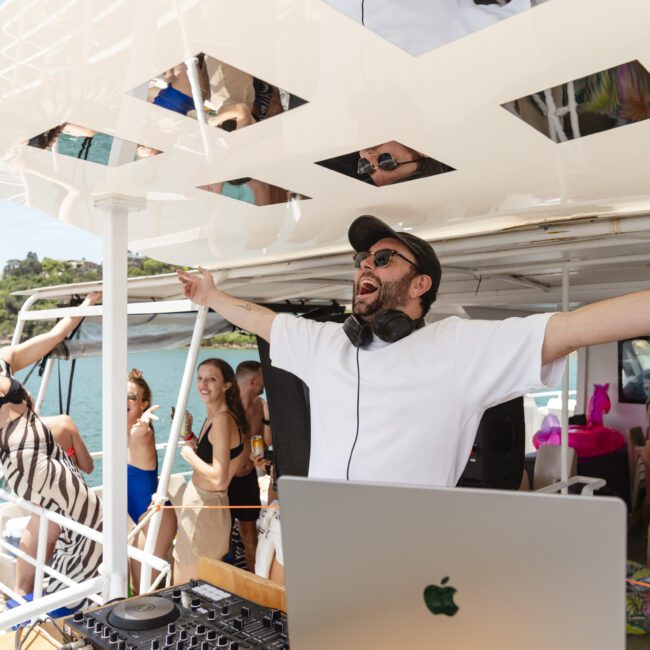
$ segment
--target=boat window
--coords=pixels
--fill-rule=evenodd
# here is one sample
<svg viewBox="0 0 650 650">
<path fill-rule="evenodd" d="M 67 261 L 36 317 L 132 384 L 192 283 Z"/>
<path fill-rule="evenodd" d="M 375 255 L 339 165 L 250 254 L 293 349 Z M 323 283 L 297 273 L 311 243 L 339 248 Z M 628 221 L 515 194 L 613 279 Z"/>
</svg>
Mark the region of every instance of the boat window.
<svg viewBox="0 0 650 650">
<path fill-rule="evenodd" d="M 257 206 L 264 206 L 285 203 L 298 205 L 301 200 L 311 199 L 310 197 L 249 177 L 202 185 L 197 188 Z"/>
<path fill-rule="evenodd" d="M 642 337 L 618 342 L 619 395 L 619 402 L 626 403 L 645 403 L 650 397 L 650 337 Z"/>
<path fill-rule="evenodd" d="M 207 124 L 229 132 L 241 129 L 298 107 L 308 102 L 298 96 L 269 82 L 256 77 L 238 68 L 204 53 L 200 53 L 195 57 L 198 86 L 195 91 L 201 95 L 201 109 L 205 113 Z M 171 68 L 133 89 L 130 94 L 162 108 L 198 120 L 191 80 L 191 72 L 185 62 L 180 62 Z"/>
<path fill-rule="evenodd" d="M 639 62 L 635 60 L 548 89 L 542 90 L 507 103 L 502 106 L 555 142 L 560 143 L 644 120 L 650 118 L 650 74 Z"/>
<path fill-rule="evenodd" d="M 369 0 L 323 0 L 328 4 L 394 45 L 414 56 L 418 56 L 477 31 L 517 15 L 547 0 Z"/>
<path fill-rule="evenodd" d="M 427 154 L 396 141 L 389 141 L 353 152 L 317 162 L 316 164 L 358 180 L 378 187 L 403 182 L 453 171 L 455 169 L 431 157 Z"/>
<path fill-rule="evenodd" d="M 96 163 L 109 166 L 117 166 L 160 154 L 160 150 L 125 140 L 72 123 L 64 123 L 35 136 L 26 142 L 29 146 Z"/>
</svg>

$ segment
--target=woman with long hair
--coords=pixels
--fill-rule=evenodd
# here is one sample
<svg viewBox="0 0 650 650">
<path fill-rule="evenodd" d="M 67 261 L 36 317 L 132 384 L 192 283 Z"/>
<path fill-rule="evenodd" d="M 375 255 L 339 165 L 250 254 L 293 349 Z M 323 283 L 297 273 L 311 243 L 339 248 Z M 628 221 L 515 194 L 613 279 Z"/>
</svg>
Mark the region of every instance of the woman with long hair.
<svg viewBox="0 0 650 650">
<path fill-rule="evenodd" d="M 155 435 L 151 420 L 155 418 L 154 411 L 158 409 L 158 405 L 152 405 L 152 391 L 140 370 L 132 369 L 129 374 L 127 385 L 127 430 L 128 434 L 127 459 L 127 508 L 129 516 L 134 524 L 138 524 L 145 514 L 158 487 L 158 459 L 155 444 Z M 153 555 L 166 560 L 176 532 L 177 523 L 174 511 L 164 509 Z M 141 563 L 130 559 L 130 568 L 132 593 L 136 595 L 139 591 L 141 568 Z M 137 535 L 134 545 L 144 550 L 148 528 L 148 522 Z M 152 569 L 152 576 L 155 580 L 158 571 Z"/>
<path fill-rule="evenodd" d="M 193 468 L 192 478 L 184 493 L 174 557 L 175 561 L 174 582 L 179 585 L 196 576 L 196 567 L 199 557 L 203 556 L 219 560 L 228 552 L 231 527 L 231 519 L 227 494 L 228 486 L 244 459 L 244 437 L 247 427 L 246 419 L 233 369 L 229 364 L 221 359 L 211 358 L 199 364 L 197 378 L 197 390 L 206 408 L 206 419 L 201 428 L 197 442 L 186 444 L 182 450 L 182 456 Z"/>
<path fill-rule="evenodd" d="M 49 427 L 34 411 L 31 397 L 13 375 L 46 355 L 74 329 L 81 319 L 67 317 L 59 321 L 49 332 L 33 337 L 25 342 L 0 348 L 0 456 L 6 483 L 15 494 L 38 505 L 96 530 L 101 530 L 102 520 L 100 501 L 95 493 L 89 490 L 78 467 L 69 455 L 57 444 Z M 95 576 L 101 560 L 101 546 L 87 537 L 63 527 L 55 547 L 51 563 L 52 568 L 78 583 Z M 48 587 L 50 593 L 61 589 L 66 585 L 51 577 Z M 81 306 L 93 305 L 101 294 L 90 293 Z"/>
</svg>

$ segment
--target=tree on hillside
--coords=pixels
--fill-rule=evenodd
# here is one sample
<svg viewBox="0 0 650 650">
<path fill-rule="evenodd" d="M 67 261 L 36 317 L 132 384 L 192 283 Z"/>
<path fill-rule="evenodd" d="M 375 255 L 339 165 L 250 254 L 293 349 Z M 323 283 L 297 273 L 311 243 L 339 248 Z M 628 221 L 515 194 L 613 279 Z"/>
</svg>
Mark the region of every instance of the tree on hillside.
<svg viewBox="0 0 650 650">
<path fill-rule="evenodd" d="M 35 252 L 28 252 L 26 257 L 23 261 L 12 259 L 7 262 L 3 270 L 3 277 L 8 277 L 12 276 L 17 277 L 21 277 L 31 275 L 39 275 L 42 271 L 42 266 Z"/>
</svg>

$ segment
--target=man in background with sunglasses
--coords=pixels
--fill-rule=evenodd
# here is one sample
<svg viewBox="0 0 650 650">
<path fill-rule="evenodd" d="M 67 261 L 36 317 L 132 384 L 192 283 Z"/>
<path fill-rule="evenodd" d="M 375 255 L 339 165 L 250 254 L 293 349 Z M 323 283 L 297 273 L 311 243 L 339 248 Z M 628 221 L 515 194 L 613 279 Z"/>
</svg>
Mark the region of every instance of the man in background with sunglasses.
<svg viewBox="0 0 650 650">
<path fill-rule="evenodd" d="M 215 288 L 211 274 L 201 268 L 199 276 L 178 271 L 187 298 L 210 307 L 234 324 L 269 341 L 272 365 L 293 373 L 309 385 L 311 420 L 311 444 L 309 470 L 310 477 L 438 486 L 455 486 L 467 463 L 480 419 L 485 409 L 541 387 L 553 387 L 560 379 L 566 355 L 578 347 L 603 343 L 650 333 L 650 290 L 582 307 L 572 312 L 488 321 L 449 318 L 425 325 L 424 317 L 437 294 L 441 274 L 440 264 L 430 244 L 407 232 L 396 232 L 379 219 L 368 215 L 357 218 L 347 232 L 354 251 L 355 274 L 352 315 L 344 324 L 320 323 L 286 314 L 277 314 L 265 307 L 239 300 Z"/>
<path fill-rule="evenodd" d="M 360 150 L 356 172 L 358 177 L 362 178 L 378 187 L 442 173 L 454 170 L 450 167 L 396 141 L 389 141 L 373 147 Z"/>
</svg>

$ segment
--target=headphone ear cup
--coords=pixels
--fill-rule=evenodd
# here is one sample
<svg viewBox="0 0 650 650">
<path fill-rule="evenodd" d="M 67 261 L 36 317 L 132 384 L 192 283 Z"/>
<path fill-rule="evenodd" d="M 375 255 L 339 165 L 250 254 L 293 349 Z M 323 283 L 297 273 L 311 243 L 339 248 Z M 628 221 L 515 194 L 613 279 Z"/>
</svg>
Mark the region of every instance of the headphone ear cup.
<svg viewBox="0 0 650 650">
<path fill-rule="evenodd" d="M 370 344 L 372 340 L 373 334 L 372 328 L 367 324 L 360 322 L 354 315 L 350 315 L 343 323 L 343 330 L 346 335 L 354 347 L 364 347 Z"/>
<path fill-rule="evenodd" d="M 395 342 L 409 335 L 414 329 L 414 321 L 404 313 L 397 310 L 390 310 L 380 314 L 376 318 L 373 324 L 374 333 L 382 340 L 389 343 Z"/>
</svg>

